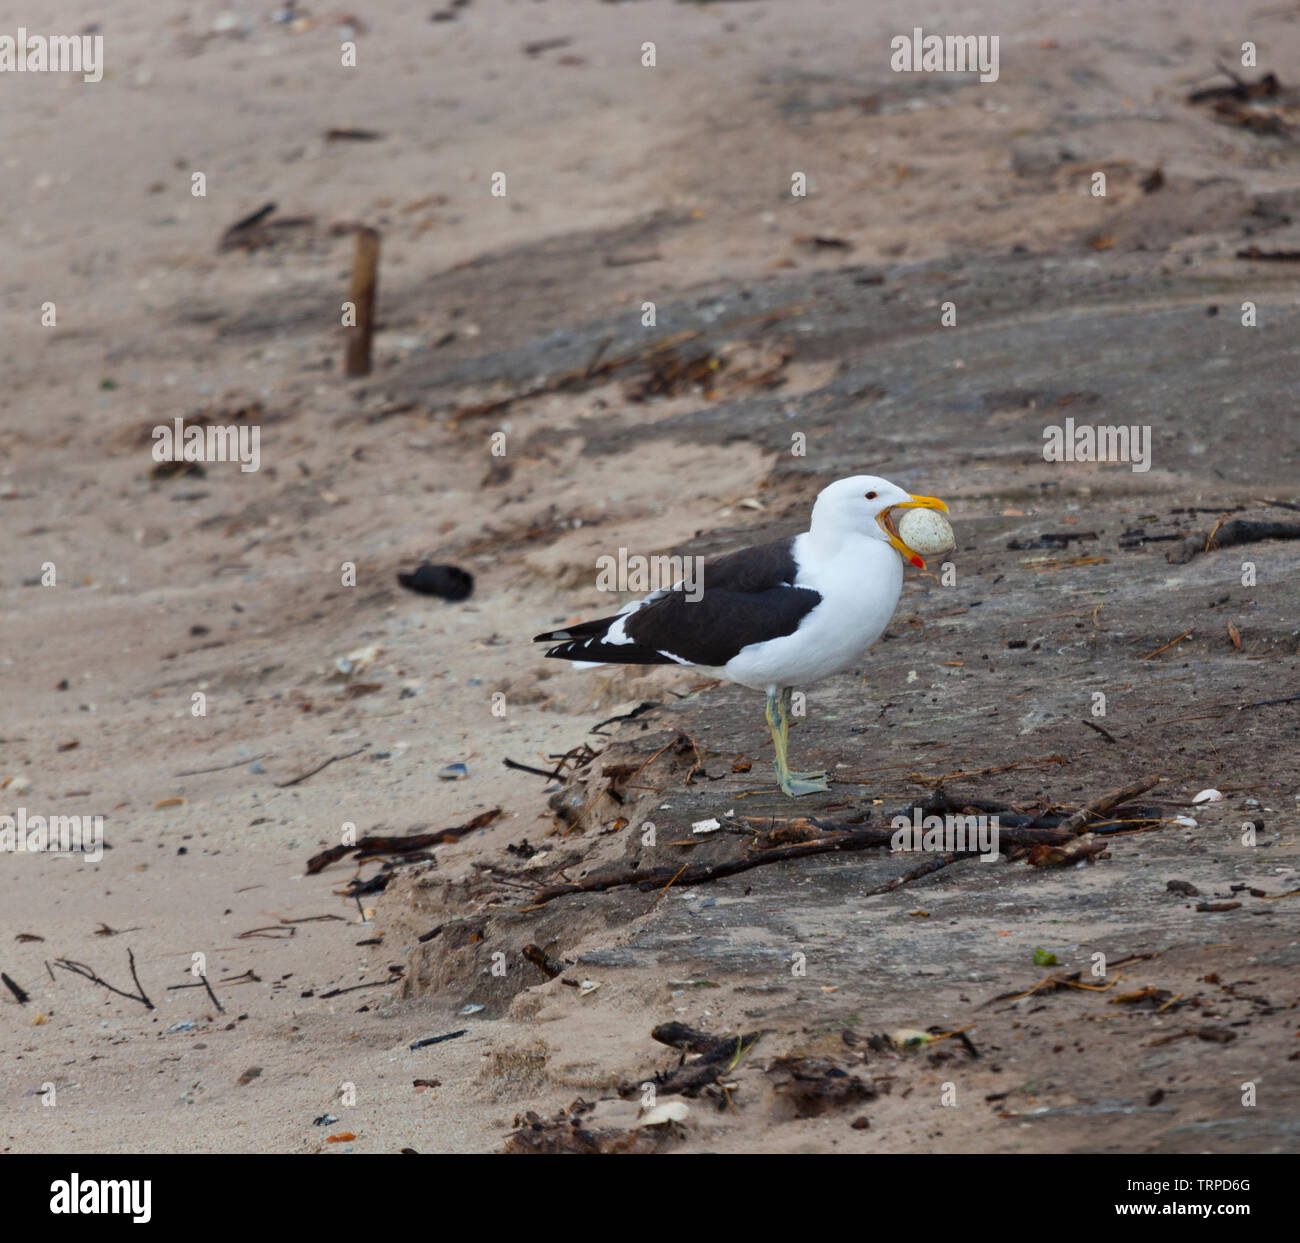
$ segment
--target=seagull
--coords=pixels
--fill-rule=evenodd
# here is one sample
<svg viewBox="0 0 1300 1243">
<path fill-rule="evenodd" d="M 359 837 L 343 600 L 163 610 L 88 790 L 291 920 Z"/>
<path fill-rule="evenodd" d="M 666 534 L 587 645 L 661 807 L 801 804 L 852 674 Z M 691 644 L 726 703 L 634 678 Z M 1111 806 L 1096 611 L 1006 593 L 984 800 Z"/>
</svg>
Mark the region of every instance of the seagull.
<svg viewBox="0 0 1300 1243">
<path fill-rule="evenodd" d="M 831 483 L 815 499 L 808 530 L 796 536 L 739 550 L 704 564 L 701 591 L 686 592 L 683 581 L 631 602 L 616 614 L 535 636 L 535 642 L 554 643 L 544 654 L 586 668 L 612 664 L 676 664 L 709 670 L 714 676 L 766 693 L 766 718 L 774 746 L 774 766 L 781 791 L 791 798 L 829 790 L 826 772 L 791 772 L 786 757 L 792 691 L 853 667 L 887 627 L 901 595 L 904 561 L 924 570 L 926 561 L 899 537 L 893 513 L 919 507 L 947 512 L 947 504 L 936 498 L 911 494 L 883 478 L 862 474 Z"/>
</svg>

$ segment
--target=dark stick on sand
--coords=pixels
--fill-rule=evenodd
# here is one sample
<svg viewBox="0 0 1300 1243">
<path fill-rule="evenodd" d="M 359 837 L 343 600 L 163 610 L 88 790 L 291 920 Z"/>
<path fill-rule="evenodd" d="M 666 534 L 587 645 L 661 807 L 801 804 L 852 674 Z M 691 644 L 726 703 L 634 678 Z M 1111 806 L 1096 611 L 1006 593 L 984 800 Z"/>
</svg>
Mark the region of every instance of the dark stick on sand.
<svg viewBox="0 0 1300 1243">
<path fill-rule="evenodd" d="M 151 1011 L 156 1008 L 144 992 L 136 972 L 133 951 L 128 948 L 128 958 L 131 976 L 139 993 L 129 993 L 115 987 L 103 979 L 91 968 L 84 964 L 64 958 L 56 959 L 54 965 L 88 979 L 115 994 L 131 1000 L 141 1002 Z"/>
<path fill-rule="evenodd" d="M 226 1013 L 217 998 L 205 976 L 200 976 L 198 982 L 168 986 L 166 991 L 173 991 L 204 987 L 219 1013 Z"/>
<path fill-rule="evenodd" d="M 352 751 L 330 757 L 314 768 L 282 783 L 276 783 L 276 788 L 286 788 L 298 784 L 321 771 L 326 767 L 338 761 L 352 757 L 366 750 L 369 745 L 368 743 Z"/>
<path fill-rule="evenodd" d="M 348 378 L 369 375 L 372 368 L 373 313 L 377 287 L 380 236 L 377 230 L 363 226 L 356 230 L 354 255 L 349 298 L 355 309 L 355 325 L 348 330 L 345 364 L 345 374 Z"/>
</svg>

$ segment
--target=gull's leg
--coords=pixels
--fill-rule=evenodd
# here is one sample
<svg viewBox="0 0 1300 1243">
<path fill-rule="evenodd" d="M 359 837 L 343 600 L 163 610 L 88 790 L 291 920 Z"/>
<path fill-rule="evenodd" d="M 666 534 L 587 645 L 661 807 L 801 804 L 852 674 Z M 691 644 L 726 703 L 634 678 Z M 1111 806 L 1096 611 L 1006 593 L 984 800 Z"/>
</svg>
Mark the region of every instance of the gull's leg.
<svg viewBox="0 0 1300 1243">
<path fill-rule="evenodd" d="M 789 719 L 790 688 L 784 688 L 779 699 L 772 691 L 768 692 L 766 715 L 773 741 L 775 756 L 774 764 L 780 788 L 788 796 L 793 797 L 830 790 L 825 772 L 792 773 L 788 767 L 787 750 Z"/>
<path fill-rule="evenodd" d="M 775 688 L 769 688 L 766 695 L 765 714 L 774 749 L 774 764 L 779 782 L 784 782 L 788 774 L 786 759 L 786 737 L 779 724 L 779 709 Z"/>
</svg>

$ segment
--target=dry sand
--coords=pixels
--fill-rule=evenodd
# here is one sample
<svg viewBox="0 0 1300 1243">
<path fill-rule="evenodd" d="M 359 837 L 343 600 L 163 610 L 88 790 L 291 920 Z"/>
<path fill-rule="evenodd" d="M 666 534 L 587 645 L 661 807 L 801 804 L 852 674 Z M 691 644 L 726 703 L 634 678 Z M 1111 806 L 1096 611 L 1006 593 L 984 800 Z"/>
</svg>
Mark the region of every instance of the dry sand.
<svg viewBox="0 0 1300 1243">
<path fill-rule="evenodd" d="M 1 998 L 0 1149 L 13 1151 L 499 1151 L 518 1114 L 602 1099 L 598 1117 L 626 1126 L 636 1109 L 615 1094 L 671 1065 L 650 1028 L 670 1019 L 722 1032 L 768 1033 L 737 1074 L 733 1108 L 695 1101 L 689 1121 L 659 1142 L 682 1150 L 1295 1149 L 1294 897 L 1218 915 L 1164 901 L 1165 880 L 1296 888 L 1297 713 L 1176 725 L 1199 706 L 1297 693 L 1296 544 L 1255 549 L 1266 566 L 1257 605 L 1228 568 L 1173 571 L 1152 544 L 1136 573 L 1115 552 L 1123 528 L 1176 507 L 1295 500 L 1295 265 L 1243 265 L 1235 249 L 1293 247 L 1298 145 L 1220 122 L 1184 101 L 1245 36 L 1285 79 L 1300 53 L 1297 11 L 1003 2 L 925 18 L 934 27 L 1001 34 L 1001 79 L 892 74 L 888 41 L 915 24 L 913 5 L 476 0 L 430 21 L 431 2 L 367 5 L 355 69 L 339 67 L 347 18 L 327 5 L 293 23 L 192 3 L 174 16 L 142 1 L 34 6 L 29 30 L 76 31 L 97 22 L 107 52 L 104 82 L 34 74 L 6 82 L 3 396 L 0 396 L 0 813 L 103 814 L 109 849 L 101 862 L 4 855 L 0 965 L 31 999 Z M 796 529 L 818 487 L 839 474 L 873 468 L 952 501 L 963 537 L 963 603 L 914 578 L 865 698 L 854 677 L 827 691 L 794 741 L 865 779 L 845 794 L 867 806 L 920 796 L 934 777 L 1060 755 L 967 794 L 1073 802 L 1160 770 L 1164 807 L 1218 784 L 1230 799 L 1201 817 L 1213 839 L 1153 833 L 1087 870 L 955 869 L 929 887 L 862 900 L 890 872 L 857 856 L 779 866 L 714 886 L 565 899 L 518 915 L 537 884 L 639 855 L 634 833 L 657 816 L 665 840 L 764 785 L 768 753 L 758 703 L 683 672 L 583 674 L 539 661 L 529 637 L 608 604 L 594 558 L 623 547 L 691 552 Z M 505 768 L 587 744 L 646 761 L 681 725 L 721 785 L 687 788 L 676 753 L 645 767 L 622 809 L 602 804 L 577 829 L 555 817 L 538 777 Z M 616 355 L 644 338 L 642 305 L 653 301 L 660 334 L 707 334 L 715 378 L 641 401 L 644 373 L 451 414 Z M 442 830 L 496 807 L 490 824 L 356 903 L 347 862 L 304 874 L 346 825 Z M 1164 432 L 1151 475 L 1041 462 L 1042 403 Z M 1047 973 L 1031 961 L 1043 941 L 1086 970 L 1089 952 L 1160 953 L 1131 983 L 1165 990 L 1158 1003 L 1115 1006 L 1080 991 L 980 1010 Z M 179 416 L 262 426 L 261 468 L 154 478 L 149 430 Z M 375 374 L 344 381 L 340 319 L 356 222 L 384 235 Z M 827 1057 L 893 1091 L 869 1104 L 793 1120 L 767 1069 L 787 1051 Z M 1007 540 L 1101 524 L 1112 565 L 1033 575 L 1032 597 Z M 1258 357 L 1196 339 L 1177 315 L 1250 299 L 1277 315 Z M 427 556 L 470 569 L 478 585 L 467 603 L 411 596 L 396 572 Z M 937 345 L 939 302 L 955 296 L 964 323 L 1048 325 L 1027 352 L 978 336 Z M 869 1034 L 972 1024 L 978 1062 L 948 1043 L 929 1054 L 868 1053 Z M 1076 726 L 1099 668 L 1132 710 L 1110 751 Z M 312 218 L 269 245 L 218 252 L 222 233 L 249 211 Z M 1159 704 L 1134 659 L 1193 626 Z M 910 728 L 864 734 L 920 669 L 941 691 L 909 701 Z M 1066 647 L 1106 592 L 1109 629 L 1085 670 Z M 129 991 L 128 951 L 155 1010 L 49 964 L 72 960 Z M 616 739 L 586 732 L 645 699 L 674 706 Z M 1267 859 L 1230 856 L 1234 822 L 1249 814 L 1267 822 Z M 1247 635 L 1238 655 L 1222 637 L 1228 614 L 1188 618 L 1223 590 Z M 963 691 L 955 661 L 996 654 L 995 682 Z M 1221 350 L 1193 410 L 1168 393 Z M 519 956 L 532 941 L 569 964 L 551 983 Z M 221 1011 L 196 987 L 192 954 L 204 954 Z M 817 428 L 805 460 L 788 453 L 790 426 Z M 970 622 L 934 623 L 971 598 L 985 611 Z M 1195 1015 L 1161 1012 L 1166 995 L 1199 998 Z M 566 797 L 599 797 L 599 764 Z M 331 127 L 376 131 L 377 141 L 326 139 Z M 1260 1080 L 1260 1106 L 1240 1108 L 1240 1083 Z M 1105 375 L 1132 378 L 1128 411 Z M 807 951 L 809 977 L 791 977 L 790 953 Z"/>
</svg>

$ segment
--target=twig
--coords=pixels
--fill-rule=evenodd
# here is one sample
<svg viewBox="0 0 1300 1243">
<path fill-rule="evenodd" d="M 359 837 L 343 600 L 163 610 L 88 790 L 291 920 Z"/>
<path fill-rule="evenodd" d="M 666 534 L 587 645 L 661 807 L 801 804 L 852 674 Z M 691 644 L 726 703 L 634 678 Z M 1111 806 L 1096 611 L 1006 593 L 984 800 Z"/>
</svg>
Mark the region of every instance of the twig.
<svg viewBox="0 0 1300 1243">
<path fill-rule="evenodd" d="M 1182 633 L 1156 649 L 1140 660 L 1143 662 L 1148 661 L 1157 655 L 1174 646 L 1194 633 L 1194 627 Z"/>
<path fill-rule="evenodd" d="M 655 898 L 647 909 L 646 914 L 648 914 L 655 908 L 675 882 L 687 869 L 687 865 L 684 864 L 679 870 L 658 893 Z"/>
<path fill-rule="evenodd" d="M 1083 719 L 1081 723 L 1099 733 L 1111 743 L 1118 743 L 1118 740 L 1108 731 L 1103 727 L 1087 719 Z"/>
<path fill-rule="evenodd" d="M 224 1009 L 215 994 L 205 974 L 201 974 L 199 978 L 216 1008 L 219 1013 L 224 1013 Z"/>
<path fill-rule="evenodd" d="M 254 212 L 235 222 L 227 228 L 219 242 L 219 250 L 231 249 L 250 231 L 263 222 L 276 211 L 276 203 L 269 202 Z"/>
<path fill-rule="evenodd" d="M 137 975 L 134 958 L 133 951 L 128 948 L 128 955 L 129 965 L 133 981 L 139 992 L 140 999 L 152 1010 L 154 1007 L 145 994 Z"/>
<path fill-rule="evenodd" d="M 287 788 L 300 783 L 315 775 L 333 763 L 359 754 L 367 749 L 369 745 L 368 743 L 350 752 L 330 757 L 314 768 L 297 776 L 286 782 L 276 783 L 276 788 Z"/>
<path fill-rule="evenodd" d="M 684 784 L 689 785 L 694 775 L 703 767 L 703 763 L 698 744 L 692 735 L 682 734 L 690 742 L 695 758 L 695 762 L 688 771 L 684 780 Z"/>
<path fill-rule="evenodd" d="M 1160 956 L 1158 951 L 1129 956 L 1111 963 L 1108 969 L 1115 972 L 1115 978 L 1102 985 L 1089 985 L 1080 982 L 1081 970 L 1066 973 L 1060 972 L 1049 975 L 1028 990 L 1021 992 L 998 995 L 981 1004 L 980 1008 L 1000 1001 L 1021 1000 L 1045 990 L 1050 992 L 1070 988 L 1086 991 L 1106 991 L 1119 982 L 1124 974 L 1118 969 L 1137 962 L 1149 960 Z"/>
<path fill-rule="evenodd" d="M 1202 551 L 1206 552 L 1210 551 L 1212 547 L 1218 547 L 1215 543 L 1215 537 L 1220 529 L 1228 519 L 1227 514 L 1222 514 L 1216 521 L 1213 527 L 1206 536 L 1204 547 Z"/>
<path fill-rule="evenodd" d="M 0 972 L 0 979 L 4 984 L 13 994 L 19 1004 L 25 1004 L 29 999 L 29 994 L 10 978 L 6 973 Z"/>
<path fill-rule="evenodd" d="M 604 726 L 613 723 L 632 720 L 655 708 L 662 706 L 659 702 L 645 701 L 629 712 L 600 721 L 589 729 L 589 734 L 601 734 Z"/>
<path fill-rule="evenodd" d="M 268 757 L 270 753 L 263 754 L 245 759 L 241 759 L 228 764 L 194 770 L 185 770 L 174 775 L 178 778 L 182 777 L 205 774 L 228 770 L 257 762 Z"/>
<path fill-rule="evenodd" d="M 891 880 L 864 892 L 861 896 L 866 897 L 880 895 L 895 890 L 912 881 L 931 874 L 946 867 L 962 858 L 977 857 L 971 854 L 950 852 L 939 855 L 933 855 L 920 865 Z"/>
<path fill-rule="evenodd" d="M 1140 780 L 1113 792 L 1093 800 L 1065 820 L 1059 827 L 1069 833 L 1080 833 L 1090 818 L 1100 818 L 1118 806 L 1155 787 L 1161 780 L 1157 775 Z"/>
<path fill-rule="evenodd" d="M 385 980 L 367 982 L 343 988 L 338 988 L 317 995 L 322 999 L 326 999 L 358 990 L 391 984 L 402 978 L 401 970 L 391 973 Z"/>
<path fill-rule="evenodd" d="M 331 863 L 355 851 L 359 857 L 382 854 L 409 854 L 423 850 L 432 845 L 453 842 L 470 833 L 491 823 L 502 814 L 502 808 L 493 808 L 462 825 L 435 832 L 418 834 L 403 837 L 381 834 L 366 834 L 353 845 L 343 845 L 330 848 L 310 858 L 305 869 L 307 874 L 315 874 Z"/>
<path fill-rule="evenodd" d="M 557 768 L 551 772 L 516 761 L 509 758 L 503 758 L 503 765 L 513 770 L 525 772 L 534 775 L 540 776 L 549 780 L 557 780 L 563 776 L 563 768 Z"/>
<path fill-rule="evenodd" d="M 177 991 L 200 987 L 205 988 L 219 1013 L 225 1013 L 224 1009 L 216 997 L 205 975 L 200 975 L 197 982 L 167 986 L 167 991 Z"/>
<path fill-rule="evenodd" d="M 461 1037 L 466 1034 L 468 1029 L 462 1029 L 448 1033 L 411 1042 L 410 1047 L 412 1051 Z"/>
<path fill-rule="evenodd" d="M 128 949 L 129 968 L 139 994 L 129 993 L 119 989 L 105 981 L 91 968 L 84 964 L 63 958 L 56 959 L 54 965 L 90 980 L 106 988 L 108 991 L 134 1001 L 138 1001 L 145 1005 L 147 1009 L 152 1010 L 156 1008 L 144 992 L 136 972 L 133 951 Z"/>
<path fill-rule="evenodd" d="M 1300 702 L 1300 696 L 1293 696 L 1289 697 L 1272 699 L 1237 705 L 1235 710 L 1240 711 L 1259 707 Z"/>
</svg>

